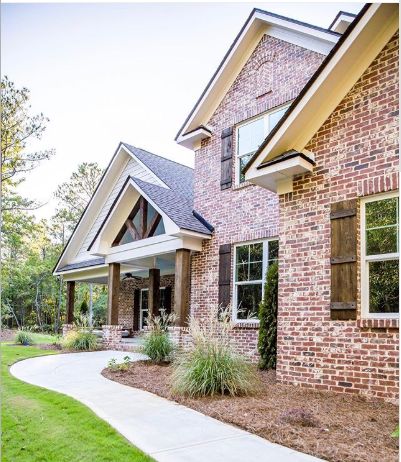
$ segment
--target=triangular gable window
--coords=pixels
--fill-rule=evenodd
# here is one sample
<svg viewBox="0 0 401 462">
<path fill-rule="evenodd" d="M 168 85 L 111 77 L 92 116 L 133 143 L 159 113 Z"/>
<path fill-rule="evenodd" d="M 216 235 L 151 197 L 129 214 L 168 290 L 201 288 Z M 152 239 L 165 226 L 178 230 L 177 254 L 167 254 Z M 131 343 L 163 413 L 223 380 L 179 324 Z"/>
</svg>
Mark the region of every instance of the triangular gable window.
<svg viewBox="0 0 401 462">
<path fill-rule="evenodd" d="M 142 197 L 140 197 L 118 234 L 113 242 L 112 246 L 116 246 L 126 244 L 135 241 L 158 235 L 165 233 L 164 223 L 161 215 L 155 210 L 153 206 Z"/>
</svg>

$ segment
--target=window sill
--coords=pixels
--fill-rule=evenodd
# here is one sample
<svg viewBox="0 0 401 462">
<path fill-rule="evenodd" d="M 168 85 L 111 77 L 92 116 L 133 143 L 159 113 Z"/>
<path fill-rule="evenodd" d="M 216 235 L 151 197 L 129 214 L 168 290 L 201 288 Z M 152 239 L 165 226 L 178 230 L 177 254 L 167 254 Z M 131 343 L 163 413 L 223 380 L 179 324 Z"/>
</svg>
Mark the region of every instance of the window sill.
<svg viewBox="0 0 401 462">
<path fill-rule="evenodd" d="M 382 329 L 389 328 L 398 329 L 399 327 L 399 319 L 398 317 L 396 318 L 374 318 L 376 319 L 371 318 L 359 319 L 357 322 L 358 327 L 365 328 L 384 328 Z"/>
<path fill-rule="evenodd" d="M 244 182 L 240 184 L 235 184 L 232 186 L 232 190 L 239 190 L 244 189 L 248 187 L 255 186 L 254 184 L 248 181 L 249 182 Z"/>
<path fill-rule="evenodd" d="M 234 328 L 239 328 L 258 329 L 259 327 L 259 320 L 251 321 L 245 321 L 235 320 L 233 321 L 234 325 Z"/>
</svg>

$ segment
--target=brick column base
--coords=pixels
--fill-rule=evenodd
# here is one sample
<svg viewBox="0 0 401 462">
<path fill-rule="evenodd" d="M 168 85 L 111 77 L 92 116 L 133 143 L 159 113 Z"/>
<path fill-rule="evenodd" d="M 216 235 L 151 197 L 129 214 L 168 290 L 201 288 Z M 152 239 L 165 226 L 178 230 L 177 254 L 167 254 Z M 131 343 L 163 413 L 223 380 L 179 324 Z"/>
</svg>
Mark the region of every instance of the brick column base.
<svg viewBox="0 0 401 462">
<path fill-rule="evenodd" d="M 76 326 L 73 324 L 63 324 L 62 329 L 62 334 L 64 338 L 69 332 L 76 330 Z"/>
<path fill-rule="evenodd" d="M 123 327 L 122 325 L 103 325 L 102 327 L 103 331 L 103 335 L 102 344 L 104 348 L 109 349 L 117 349 L 117 350 L 121 348 L 121 344 Z"/>
<path fill-rule="evenodd" d="M 188 328 L 184 327 L 174 326 L 168 328 L 168 331 L 170 338 L 177 348 L 182 349 L 186 349 L 191 345 L 192 341 L 192 340 L 189 333 Z"/>
</svg>

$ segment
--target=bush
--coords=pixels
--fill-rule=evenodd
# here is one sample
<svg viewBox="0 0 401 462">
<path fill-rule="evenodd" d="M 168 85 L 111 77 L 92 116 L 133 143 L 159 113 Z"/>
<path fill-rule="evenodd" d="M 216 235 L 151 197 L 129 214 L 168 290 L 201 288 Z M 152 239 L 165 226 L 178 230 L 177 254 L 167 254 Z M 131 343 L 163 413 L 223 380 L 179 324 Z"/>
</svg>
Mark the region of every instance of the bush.
<svg viewBox="0 0 401 462">
<path fill-rule="evenodd" d="M 278 263 L 274 263 L 269 266 L 266 276 L 266 280 L 264 288 L 264 298 L 259 307 L 259 318 L 260 322 L 259 327 L 258 350 L 260 355 L 259 366 L 260 369 L 276 369 L 277 337 L 277 318 L 278 296 Z"/>
<path fill-rule="evenodd" d="M 248 362 L 246 358 L 236 353 L 231 345 L 230 335 L 234 326 L 231 320 L 231 313 L 229 309 L 222 310 L 218 307 L 210 309 L 206 318 L 201 321 L 191 317 L 189 325 L 189 333 L 193 340 L 193 344 L 190 349 L 181 353 L 175 361 L 172 377 L 172 385 L 175 392 L 193 397 L 220 394 L 228 394 L 232 396 L 253 394 L 258 389 L 259 381 L 255 367 Z"/>
<path fill-rule="evenodd" d="M 129 356 L 125 356 L 122 363 L 117 363 L 117 360 L 114 358 L 110 359 L 107 366 L 112 372 L 123 371 L 123 372 L 127 370 L 128 370 L 131 358 Z"/>
<path fill-rule="evenodd" d="M 97 339 L 96 335 L 95 335 L 90 332 L 86 332 L 70 331 L 62 341 L 62 346 L 67 349 L 82 351 L 92 350 L 96 349 L 97 345 Z"/>
<path fill-rule="evenodd" d="M 169 315 L 164 313 L 160 316 L 149 319 L 148 323 L 150 331 L 145 338 L 144 344 L 142 348 L 142 352 L 149 357 L 152 361 L 158 363 L 170 361 L 174 349 L 174 345 L 169 336 L 168 331 L 168 327 L 176 321 L 176 317 L 173 313 Z"/>
<path fill-rule="evenodd" d="M 34 342 L 32 337 L 27 331 L 19 330 L 16 335 L 15 338 L 15 342 L 25 346 L 32 345 Z"/>
</svg>

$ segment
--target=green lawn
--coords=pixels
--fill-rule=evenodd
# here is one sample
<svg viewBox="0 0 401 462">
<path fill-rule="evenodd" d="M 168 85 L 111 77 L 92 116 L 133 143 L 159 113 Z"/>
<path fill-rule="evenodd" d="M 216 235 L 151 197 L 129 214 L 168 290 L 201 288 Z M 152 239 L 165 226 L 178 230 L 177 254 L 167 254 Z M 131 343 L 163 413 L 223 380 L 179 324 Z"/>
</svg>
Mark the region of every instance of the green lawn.
<svg viewBox="0 0 401 462">
<path fill-rule="evenodd" d="M 51 334 L 37 333 L 30 332 L 29 334 L 32 338 L 35 344 L 43 344 L 47 343 L 51 344 L 56 341 L 59 337 L 55 335 Z"/>
<path fill-rule="evenodd" d="M 154 461 L 134 447 L 110 426 L 82 404 L 64 395 L 35 386 L 30 385 L 16 379 L 9 373 L 9 366 L 18 360 L 43 355 L 45 351 L 34 347 L 14 346 L 2 342 L 1 347 L 2 363 L 2 462 L 117 462 L 122 461 L 137 462 Z M 47 350 L 46 354 L 56 354 Z"/>
</svg>

